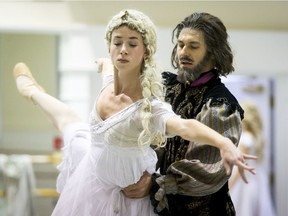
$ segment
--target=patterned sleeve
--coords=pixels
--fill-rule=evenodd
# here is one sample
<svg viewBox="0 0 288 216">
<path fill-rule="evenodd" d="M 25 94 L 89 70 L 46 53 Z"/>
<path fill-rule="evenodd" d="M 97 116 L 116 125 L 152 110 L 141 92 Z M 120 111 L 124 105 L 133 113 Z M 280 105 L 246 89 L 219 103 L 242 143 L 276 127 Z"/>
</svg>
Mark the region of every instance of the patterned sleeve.
<svg viewBox="0 0 288 216">
<path fill-rule="evenodd" d="M 176 194 L 192 196 L 203 196 L 211 194 L 218 191 L 227 181 L 229 177 L 226 173 L 225 169 L 221 160 L 220 151 L 216 148 L 211 146 L 198 144 L 194 142 L 190 142 L 185 159 L 174 162 L 168 169 L 166 175 L 156 178 L 156 182 L 160 188 L 159 188 L 154 197 L 157 204 L 156 210 L 159 212 L 167 206 L 166 194 Z M 231 139 L 237 147 L 242 129 L 240 113 L 236 110 L 231 108 L 228 104 L 224 103 L 211 106 L 211 101 L 208 101 L 203 107 L 196 119 L 217 131 L 221 134 Z"/>
</svg>

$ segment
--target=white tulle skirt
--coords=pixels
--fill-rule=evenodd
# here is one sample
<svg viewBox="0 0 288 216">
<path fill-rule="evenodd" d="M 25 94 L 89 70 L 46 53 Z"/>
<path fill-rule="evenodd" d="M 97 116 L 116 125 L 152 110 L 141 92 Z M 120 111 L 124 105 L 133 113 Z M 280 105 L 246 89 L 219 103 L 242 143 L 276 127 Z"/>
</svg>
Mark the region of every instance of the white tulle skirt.
<svg viewBox="0 0 288 216">
<path fill-rule="evenodd" d="M 155 166 L 157 159 L 155 152 L 150 148 L 145 156 L 142 151 L 134 147 L 125 148 L 112 146 L 104 146 L 100 137 L 97 143 L 93 143 L 92 147 L 87 149 L 85 154 L 82 148 L 83 159 L 76 158 L 79 162 L 76 166 L 71 155 L 78 155 L 73 147 L 80 146 L 74 135 L 73 142 L 68 143 L 64 150 L 64 160 L 60 167 L 60 173 L 57 184 L 62 187 L 59 199 L 51 216 L 110 216 L 114 215 L 129 216 L 154 216 L 156 215 L 150 202 L 149 196 L 139 199 L 130 199 L 124 196 L 121 190 L 122 188 L 137 182 L 146 170 L 151 173 L 155 171 Z M 82 143 L 85 136 L 80 136 Z M 70 132 L 75 134 L 75 130 Z M 83 130 L 80 132 L 83 134 Z"/>
</svg>

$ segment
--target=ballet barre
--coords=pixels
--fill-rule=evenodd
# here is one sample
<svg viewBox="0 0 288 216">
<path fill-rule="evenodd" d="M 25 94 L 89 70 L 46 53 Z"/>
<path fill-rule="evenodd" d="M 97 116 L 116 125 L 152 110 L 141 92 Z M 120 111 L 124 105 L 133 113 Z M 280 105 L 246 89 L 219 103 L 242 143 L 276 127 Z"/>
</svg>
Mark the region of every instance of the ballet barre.
<svg viewBox="0 0 288 216">
<path fill-rule="evenodd" d="M 62 159 L 62 155 L 59 153 L 54 153 L 50 155 L 30 155 L 31 161 L 33 163 L 45 163 L 58 164 L 60 163 Z"/>
<path fill-rule="evenodd" d="M 49 155 L 29 155 L 29 156 L 31 159 L 31 163 L 34 164 L 44 164 L 46 163 L 56 165 L 60 163 L 62 159 L 62 155 L 60 153 L 56 152 Z M 37 197 L 50 197 L 57 198 L 59 197 L 59 193 L 53 188 L 37 188 L 33 190 L 33 195 Z M 2 198 L 6 196 L 5 191 L 1 190 L 0 191 L 0 198 Z"/>
<path fill-rule="evenodd" d="M 59 193 L 54 189 L 50 188 L 38 188 L 33 191 L 33 195 L 37 197 L 50 197 L 57 198 L 59 197 Z M 2 198 L 6 196 L 5 191 L 0 191 L 0 198 Z"/>
</svg>

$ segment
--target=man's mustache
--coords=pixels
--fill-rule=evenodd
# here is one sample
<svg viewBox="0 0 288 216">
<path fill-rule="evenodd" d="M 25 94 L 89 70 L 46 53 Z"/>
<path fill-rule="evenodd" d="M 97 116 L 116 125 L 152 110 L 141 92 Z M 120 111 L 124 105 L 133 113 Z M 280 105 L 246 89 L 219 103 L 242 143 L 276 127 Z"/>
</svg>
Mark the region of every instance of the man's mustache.
<svg viewBox="0 0 288 216">
<path fill-rule="evenodd" d="M 181 61 L 190 62 L 188 63 L 193 63 L 193 60 L 187 56 L 182 56 L 182 58 L 181 56 L 179 60 Z"/>
</svg>

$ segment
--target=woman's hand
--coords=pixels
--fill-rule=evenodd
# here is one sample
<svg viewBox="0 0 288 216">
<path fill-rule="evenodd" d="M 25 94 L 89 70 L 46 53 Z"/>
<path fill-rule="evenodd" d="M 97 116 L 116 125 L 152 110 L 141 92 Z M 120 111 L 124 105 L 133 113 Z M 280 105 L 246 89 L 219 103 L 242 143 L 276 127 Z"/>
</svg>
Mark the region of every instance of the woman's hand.
<svg viewBox="0 0 288 216">
<path fill-rule="evenodd" d="M 244 171 L 247 170 L 253 174 L 256 174 L 255 169 L 255 168 L 248 166 L 246 160 L 251 159 L 255 160 L 258 158 L 255 156 L 251 155 L 242 153 L 231 141 L 230 139 L 226 138 L 225 139 L 225 145 L 224 145 L 220 148 L 220 152 L 224 166 L 226 170 L 227 175 L 231 175 L 231 165 L 235 165 L 238 166 L 239 173 L 245 183 L 248 183 L 246 176 Z"/>
<path fill-rule="evenodd" d="M 97 70 L 98 72 L 103 74 L 104 75 L 113 74 L 114 70 L 114 67 L 111 60 L 108 58 L 100 58 L 96 59 L 95 63 L 97 64 L 98 68 Z"/>
</svg>

